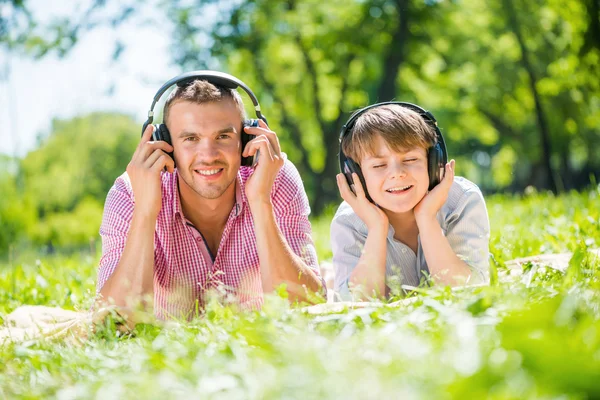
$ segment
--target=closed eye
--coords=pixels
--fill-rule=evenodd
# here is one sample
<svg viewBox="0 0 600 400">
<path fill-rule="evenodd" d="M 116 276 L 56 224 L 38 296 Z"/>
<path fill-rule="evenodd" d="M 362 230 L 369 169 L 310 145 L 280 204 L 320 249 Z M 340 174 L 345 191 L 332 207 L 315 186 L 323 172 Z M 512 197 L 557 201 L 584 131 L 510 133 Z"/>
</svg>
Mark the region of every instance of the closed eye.
<svg viewBox="0 0 600 400">
<path fill-rule="evenodd" d="M 377 164 L 372 166 L 374 167 L 372 168 L 381 168 L 386 166 L 386 164 Z"/>
<path fill-rule="evenodd" d="M 408 163 L 412 162 L 417 161 L 417 158 L 411 158 L 409 159 L 405 159 L 404 161 Z"/>
</svg>

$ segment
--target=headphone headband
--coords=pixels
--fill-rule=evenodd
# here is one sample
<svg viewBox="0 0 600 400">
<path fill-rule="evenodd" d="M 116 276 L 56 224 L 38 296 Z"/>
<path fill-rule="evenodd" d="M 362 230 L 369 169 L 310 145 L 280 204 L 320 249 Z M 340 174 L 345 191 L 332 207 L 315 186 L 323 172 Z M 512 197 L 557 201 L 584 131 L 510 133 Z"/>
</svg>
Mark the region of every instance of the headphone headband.
<svg viewBox="0 0 600 400">
<path fill-rule="evenodd" d="M 359 117 L 367 111 L 374 108 L 381 106 L 388 105 L 398 105 L 407 108 L 411 109 L 416 112 L 424 118 L 428 120 L 434 124 L 435 128 L 437 128 L 437 121 L 433 115 L 428 111 L 417 105 L 411 103 L 394 101 L 388 101 L 374 104 L 367 106 L 356 111 L 350 116 L 347 122 L 343 125 L 342 130 L 340 134 L 340 141 L 346 133 L 352 129 L 354 124 Z"/>
<path fill-rule="evenodd" d="M 167 81 L 157 92 L 154 97 L 149 111 L 148 112 L 148 119 L 144 125 L 144 129 L 148 124 L 152 123 L 154 114 L 153 109 L 158 101 L 167 89 L 176 84 L 180 87 L 197 79 L 205 80 L 215 85 L 231 89 L 235 89 L 239 87 L 245 91 L 249 96 L 254 106 L 257 117 L 266 121 L 265 117 L 262 115 L 260 105 L 257 98 L 248 86 L 244 82 L 233 76 L 219 71 L 203 70 L 198 70 L 181 74 Z"/>
<path fill-rule="evenodd" d="M 444 153 L 447 154 L 446 144 L 442 134 L 438 127 L 437 121 L 432 113 L 415 104 L 411 103 L 394 101 L 388 101 L 374 104 L 367 106 L 356 111 L 350 116 L 348 120 L 343 126 L 341 130 L 339 140 L 341 145 L 342 138 L 351 131 L 357 119 L 367 111 L 380 106 L 389 105 L 398 105 L 412 110 L 416 112 L 426 120 L 432 124 L 436 134 L 439 143 Z"/>
</svg>

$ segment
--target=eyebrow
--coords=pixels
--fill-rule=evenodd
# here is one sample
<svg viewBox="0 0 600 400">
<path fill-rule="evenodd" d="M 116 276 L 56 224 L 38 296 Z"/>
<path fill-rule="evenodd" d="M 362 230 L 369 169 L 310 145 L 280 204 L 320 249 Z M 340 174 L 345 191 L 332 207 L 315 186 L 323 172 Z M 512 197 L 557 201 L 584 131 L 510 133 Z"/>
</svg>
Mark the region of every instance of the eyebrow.
<svg viewBox="0 0 600 400">
<path fill-rule="evenodd" d="M 373 160 L 376 159 L 381 159 L 386 157 L 383 155 L 377 154 L 373 154 L 375 155 L 370 155 L 365 157 L 365 161 Z"/>
<path fill-rule="evenodd" d="M 374 160 L 383 159 L 387 157 L 386 155 L 378 154 L 372 154 L 374 155 L 365 156 L 365 161 L 369 161 Z M 411 150 L 401 153 L 400 153 L 402 157 L 412 156 L 416 156 L 419 154 L 413 154 L 418 150 L 412 149 Z"/>
<path fill-rule="evenodd" d="M 217 131 L 212 134 L 216 136 L 225 133 L 237 133 L 237 132 L 236 128 L 232 125 L 231 125 Z M 197 132 L 189 131 L 183 131 L 179 133 L 178 137 L 181 138 L 198 135 Z"/>
</svg>

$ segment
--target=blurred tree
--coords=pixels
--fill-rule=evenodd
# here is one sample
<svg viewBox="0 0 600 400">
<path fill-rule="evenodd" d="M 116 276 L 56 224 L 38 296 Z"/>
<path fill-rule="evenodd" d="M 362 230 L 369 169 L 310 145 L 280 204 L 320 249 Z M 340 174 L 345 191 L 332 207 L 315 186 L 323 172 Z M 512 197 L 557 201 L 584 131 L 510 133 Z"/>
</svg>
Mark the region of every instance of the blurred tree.
<svg viewBox="0 0 600 400">
<path fill-rule="evenodd" d="M 68 53 L 77 42 L 81 35 L 99 26 L 111 26 L 115 27 L 130 19 L 138 7 L 145 3 L 148 6 L 153 6 L 152 2 L 137 0 L 130 0 L 122 2 L 102 0 L 90 0 L 77 3 L 73 5 L 73 12 L 68 15 L 57 16 L 46 23 L 39 23 L 40 16 L 36 15 L 35 2 L 30 0 L 0 0 L 0 49 L 22 52 L 34 57 L 39 58 L 53 52 L 62 57 Z M 115 55 L 121 46 L 119 41 L 115 46 Z"/>
<path fill-rule="evenodd" d="M 396 99 L 399 92 L 398 73 L 410 49 L 429 39 L 426 34 L 415 35 L 416 27 L 438 6 L 433 2 L 394 1 L 378 0 L 349 2 L 345 0 L 323 2 L 296 0 L 275 3 L 265 0 L 253 0 L 220 7 L 209 2 L 202 4 L 179 1 L 169 3 L 168 15 L 175 25 L 176 62 L 186 69 L 197 69 L 207 65 L 207 60 L 218 60 L 232 73 L 243 78 L 258 93 L 272 126 L 279 134 L 287 152 L 298 166 L 310 195 L 315 213 L 320 213 L 327 204 L 338 199 L 335 176 L 339 169 L 337 160 L 339 132 L 351 111 L 375 101 Z M 205 16 L 212 13 L 216 16 L 214 23 L 204 23 Z M 198 41 L 199 37 L 206 37 L 208 41 Z"/>
<path fill-rule="evenodd" d="M 21 241 L 25 240 L 28 230 L 35 224 L 36 218 L 34 208 L 32 207 L 31 200 L 23 196 L 18 190 L 15 173 L 16 167 L 15 160 L 7 156 L 0 155 L 0 255 L 5 254 L 8 250 L 10 245 L 14 245 Z"/>
<path fill-rule="evenodd" d="M 459 173 L 479 182 L 486 190 L 521 190 L 527 185 L 557 190 L 583 187 L 600 174 L 600 78 L 600 8 L 598 0 L 579 0 L 566 3 L 558 0 L 495 0 L 484 3 L 474 0 L 453 1 L 419 0 L 335 0 L 320 2 L 313 0 L 241 0 L 234 2 L 176 0 L 153 3 L 164 17 L 160 27 L 172 37 L 172 59 L 185 70 L 208 68 L 226 70 L 243 79 L 257 93 L 272 128 L 278 132 L 285 149 L 301 171 L 316 214 L 338 197 L 334 176 L 337 172 L 338 132 L 351 111 L 366 104 L 393 99 L 416 102 L 434 111 L 446 136 L 450 154 L 459 161 Z M 118 24 L 137 15 L 132 11 L 149 5 L 137 0 L 118 2 L 94 0 L 72 19 L 40 27 L 32 18 L 27 1 L 8 1 L 9 12 L 0 13 L 0 41 L 39 56 L 53 49 L 66 52 L 82 32 L 100 24 Z"/>
<path fill-rule="evenodd" d="M 542 188 L 580 188 L 588 184 L 592 175 L 599 176 L 600 164 L 597 149 L 600 139 L 600 96 L 598 62 L 600 51 L 592 46 L 585 56 L 581 56 L 584 33 L 589 26 L 585 8 L 582 2 L 529 2 L 511 0 L 508 6 L 505 0 L 485 3 L 466 1 L 459 3 L 443 3 L 438 9 L 444 23 L 423 25 L 433 40 L 410 60 L 405 76 L 413 75 L 416 79 L 410 81 L 410 87 L 419 100 L 433 108 L 450 132 L 450 146 L 454 154 L 467 154 L 477 148 L 486 151 L 491 157 L 493 188 L 509 187 L 519 191 L 529 184 Z"/>
<path fill-rule="evenodd" d="M 85 244 L 92 238 L 96 238 L 101 218 L 104 200 L 115 179 L 124 172 L 138 142 L 139 125 L 129 116 L 113 113 L 95 113 L 69 120 L 53 120 L 51 134 L 42 140 L 38 149 L 27 154 L 22 161 L 20 175 L 25 195 L 32 200 L 33 208 L 40 220 L 38 225 L 31 234 L 35 242 L 46 244 L 64 243 Z M 81 225 L 80 229 L 70 229 L 77 225 Z"/>
</svg>

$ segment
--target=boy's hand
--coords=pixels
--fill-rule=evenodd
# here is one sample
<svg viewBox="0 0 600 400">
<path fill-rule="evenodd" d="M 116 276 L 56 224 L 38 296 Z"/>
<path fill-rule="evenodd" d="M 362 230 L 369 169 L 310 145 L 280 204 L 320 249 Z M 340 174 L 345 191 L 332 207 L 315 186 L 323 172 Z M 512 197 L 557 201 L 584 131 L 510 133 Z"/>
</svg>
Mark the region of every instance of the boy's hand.
<svg viewBox="0 0 600 400">
<path fill-rule="evenodd" d="M 388 218 L 381 208 L 371 202 L 366 198 L 364 190 L 360 181 L 356 173 L 352 173 L 356 195 L 352 192 L 344 175 L 340 173 L 336 177 L 339 190 L 342 197 L 352 208 L 362 221 L 366 224 L 369 231 L 373 229 L 380 229 L 384 226 L 387 232 L 389 222 Z"/>
<path fill-rule="evenodd" d="M 454 179 L 454 172 L 455 160 L 451 160 L 445 167 L 445 173 L 440 183 L 427 193 L 415 207 L 414 212 L 418 225 L 420 221 L 425 221 L 435 219 L 437 213 L 446 201 L 448 196 L 449 191 Z"/>
</svg>

